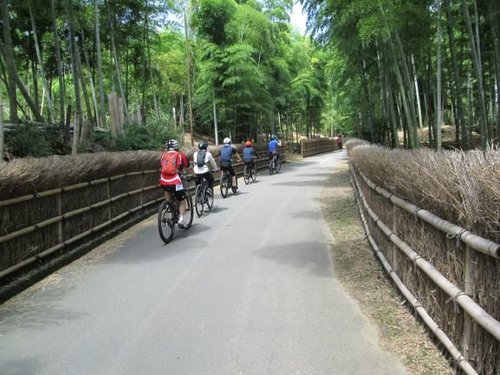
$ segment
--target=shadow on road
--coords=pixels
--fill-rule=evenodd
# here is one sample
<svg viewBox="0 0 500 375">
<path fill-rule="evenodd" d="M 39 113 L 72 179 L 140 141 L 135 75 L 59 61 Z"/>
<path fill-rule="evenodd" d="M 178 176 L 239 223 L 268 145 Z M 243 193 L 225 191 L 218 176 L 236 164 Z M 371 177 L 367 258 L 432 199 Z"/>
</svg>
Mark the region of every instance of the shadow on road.
<svg viewBox="0 0 500 375">
<path fill-rule="evenodd" d="M 325 250 L 325 246 L 322 242 L 308 241 L 307 242 L 291 243 L 289 244 L 275 245 L 254 250 L 261 258 L 271 260 L 290 267 L 310 273 L 318 277 L 324 277 L 331 278 L 333 275 L 331 262 L 328 256 L 329 252 Z"/>
</svg>

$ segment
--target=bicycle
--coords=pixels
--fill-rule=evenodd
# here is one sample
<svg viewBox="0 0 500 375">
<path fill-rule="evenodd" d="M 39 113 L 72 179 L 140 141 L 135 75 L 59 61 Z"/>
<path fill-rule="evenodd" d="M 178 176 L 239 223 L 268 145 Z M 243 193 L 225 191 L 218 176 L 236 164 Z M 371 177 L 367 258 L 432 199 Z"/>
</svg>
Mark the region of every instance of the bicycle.
<svg viewBox="0 0 500 375">
<path fill-rule="evenodd" d="M 237 192 L 237 184 L 235 188 L 232 185 L 232 177 L 228 170 L 224 169 L 222 171 L 221 169 L 220 182 L 220 189 L 222 197 L 225 198 L 228 196 L 228 192 L 230 187 L 234 194 L 235 193 Z"/>
<path fill-rule="evenodd" d="M 210 188 L 208 180 L 204 176 L 196 187 L 195 194 L 195 206 L 198 217 L 201 217 L 204 212 L 206 204 L 208 210 L 210 210 L 213 206 L 214 199 L 213 188 Z"/>
<path fill-rule="evenodd" d="M 254 182 L 256 181 L 257 173 L 254 162 L 245 162 L 244 171 L 244 183 L 248 185 L 250 181 Z"/>
<path fill-rule="evenodd" d="M 273 155 L 269 165 L 269 174 L 271 175 L 274 173 L 279 173 L 279 172 L 281 168 L 281 162 L 279 158 L 278 159 L 278 154 L 275 152 L 273 152 Z"/>
<path fill-rule="evenodd" d="M 168 244 L 172 240 L 174 235 L 175 225 L 178 224 L 179 216 L 179 202 L 173 193 L 170 201 L 163 200 L 158 209 L 158 228 L 160 237 L 165 244 Z M 189 229 L 192 225 L 194 215 L 192 198 L 187 187 L 187 182 L 185 177 L 182 177 L 183 183 L 186 188 L 186 210 L 184 218 L 187 218 L 185 230 Z"/>
</svg>

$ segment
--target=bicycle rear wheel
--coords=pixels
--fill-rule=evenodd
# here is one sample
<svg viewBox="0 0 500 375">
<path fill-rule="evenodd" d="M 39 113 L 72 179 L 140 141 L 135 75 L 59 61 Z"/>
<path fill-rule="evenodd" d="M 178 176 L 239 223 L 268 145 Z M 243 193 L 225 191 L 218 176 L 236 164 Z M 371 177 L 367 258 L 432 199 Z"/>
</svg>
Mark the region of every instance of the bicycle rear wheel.
<svg viewBox="0 0 500 375">
<path fill-rule="evenodd" d="M 158 228 L 160 237 L 165 244 L 169 243 L 172 240 L 174 232 L 174 223 L 172 218 L 173 214 L 169 202 L 164 200 L 160 205 L 158 211 Z"/>
<path fill-rule="evenodd" d="M 269 173 L 271 176 L 274 172 L 274 160 L 271 160 L 270 164 L 269 165 Z"/>
<path fill-rule="evenodd" d="M 220 187 L 221 194 L 223 198 L 226 198 L 228 194 L 229 184 L 227 176 L 229 176 L 229 173 L 225 171 L 224 171 L 222 175 L 221 174 Z"/>
<path fill-rule="evenodd" d="M 250 177 L 253 182 L 255 182 L 256 181 L 257 173 L 256 169 L 254 168 L 252 168 L 250 173 Z"/>
<path fill-rule="evenodd" d="M 187 190 L 186 192 L 186 211 L 184 217 L 185 223 L 186 221 L 186 225 L 185 229 L 189 229 L 191 226 L 193 221 L 194 213 L 195 210 L 193 206 L 193 201 L 191 196 Z"/>
<path fill-rule="evenodd" d="M 204 211 L 205 197 L 203 185 L 203 183 L 201 183 L 196 186 L 195 197 L 195 204 L 196 212 L 198 217 L 201 217 Z"/>
<path fill-rule="evenodd" d="M 281 161 L 279 160 L 277 160 L 275 164 L 276 173 L 279 173 L 281 168 Z"/>
<path fill-rule="evenodd" d="M 249 169 L 250 169 L 249 167 L 245 165 L 244 170 L 244 181 L 247 186 L 250 180 L 250 176 Z"/>
<path fill-rule="evenodd" d="M 214 199 L 214 195 L 213 188 L 207 187 L 207 188 L 205 191 L 206 204 L 207 204 L 209 210 L 213 207 Z"/>
</svg>

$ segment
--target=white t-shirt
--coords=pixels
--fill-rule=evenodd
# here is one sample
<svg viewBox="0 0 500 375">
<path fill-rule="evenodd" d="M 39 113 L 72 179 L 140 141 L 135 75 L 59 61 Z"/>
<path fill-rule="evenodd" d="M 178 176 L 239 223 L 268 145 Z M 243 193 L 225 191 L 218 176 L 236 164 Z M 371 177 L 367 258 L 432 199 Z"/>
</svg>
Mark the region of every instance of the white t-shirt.
<svg viewBox="0 0 500 375">
<path fill-rule="evenodd" d="M 217 169 L 217 165 L 211 153 L 207 150 L 205 156 L 205 164 L 201 167 L 197 166 L 197 161 L 198 151 L 194 152 L 193 156 L 194 168 L 194 173 L 197 174 L 203 174 L 210 171 L 210 168 L 208 167 L 208 163 L 210 163 L 212 167 L 212 171 Z"/>
</svg>

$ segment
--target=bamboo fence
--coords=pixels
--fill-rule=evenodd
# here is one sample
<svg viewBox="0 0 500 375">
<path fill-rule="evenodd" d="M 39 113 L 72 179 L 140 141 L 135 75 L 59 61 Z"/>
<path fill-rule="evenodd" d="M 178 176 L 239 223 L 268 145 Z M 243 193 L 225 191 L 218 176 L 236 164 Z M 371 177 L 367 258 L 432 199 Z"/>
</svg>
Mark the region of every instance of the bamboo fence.
<svg viewBox="0 0 500 375">
<path fill-rule="evenodd" d="M 53 257 L 61 256 L 78 246 L 104 237 L 118 226 L 123 226 L 146 217 L 154 212 L 164 195 L 158 184 L 159 168 L 149 170 L 135 171 L 78 183 L 66 186 L 16 197 L 0 201 L 0 285 L 8 283 L 26 271 Z M 267 168 L 269 163 L 266 152 L 261 147 L 260 158 L 256 160 L 256 168 L 261 169 Z M 235 163 L 235 172 L 242 176 L 244 163 Z M 215 158 L 218 162 L 218 150 L 214 148 Z M 287 159 L 284 152 L 281 158 L 283 162 Z M 193 151 L 186 153 L 191 160 Z M 214 175 L 218 184 L 219 172 Z M 190 183 L 190 192 L 194 185 Z"/>
<path fill-rule="evenodd" d="M 498 303 L 498 292 L 500 285 L 500 244 L 478 236 L 465 229 L 453 224 L 398 197 L 373 183 L 351 163 L 351 174 L 360 212 L 370 243 L 390 277 L 424 322 L 447 350 L 461 372 L 468 374 L 498 374 L 500 367 L 500 307 Z"/>
</svg>

